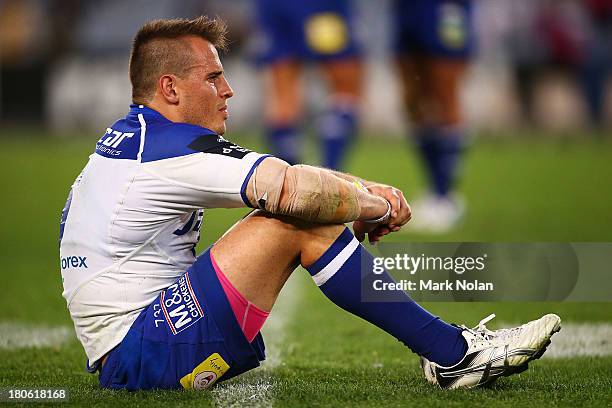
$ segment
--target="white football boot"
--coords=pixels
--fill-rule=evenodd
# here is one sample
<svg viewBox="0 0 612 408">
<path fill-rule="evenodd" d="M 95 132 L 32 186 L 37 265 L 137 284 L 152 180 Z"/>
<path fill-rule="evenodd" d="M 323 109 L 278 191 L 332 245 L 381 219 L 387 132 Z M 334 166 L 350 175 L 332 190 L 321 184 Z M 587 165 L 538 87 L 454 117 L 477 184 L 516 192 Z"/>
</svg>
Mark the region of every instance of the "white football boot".
<svg viewBox="0 0 612 408">
<path fill-rule="evenodd" d="M 507 376 L 521 372 L 528 368 L 528 362 L 540 358 L 550 343 L 550 337 L 561 329 L 561 318 L 554 314 L 548 314 L 538 319 L 511 329 L 488 330 L 484 325 L 496 316 L 492 314 L 480 322 L 478 326 L 472 329 L 462 326 L 463 330 L 462 334 L 468 345 L 468 349 L 463 359 L 455 365 L 450 367 L 443 367 L 422 357 L 421 363 L 426 379 L 431 383 L 439 385 L 442 389 L 471 388 L 489 384 L 502 376 Z"/>
</svg>

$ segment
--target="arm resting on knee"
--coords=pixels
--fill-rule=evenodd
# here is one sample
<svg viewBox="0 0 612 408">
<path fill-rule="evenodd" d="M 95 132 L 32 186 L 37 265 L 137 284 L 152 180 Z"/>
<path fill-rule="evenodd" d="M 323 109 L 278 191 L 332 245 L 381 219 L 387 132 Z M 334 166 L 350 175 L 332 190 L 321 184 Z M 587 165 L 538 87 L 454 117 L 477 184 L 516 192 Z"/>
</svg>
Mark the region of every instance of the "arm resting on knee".
<svg viewBox="0 0 612 408">
<path fill-rule="evenodd" d="M 321 168 L 305 165 L 290 166 L 284 161 L 274 158 L 267 158 L 258 167 L 251 177 L 248 183 L 247 196 L 252 204 L 257 207 L 273 213 L 291 216 L 309 221 L 325 223 L 341 223 L 359 220 L 372 220 L 382 217 L 388 212 L 389 206 L 385 199 L 371 194 L 357 182 L 351 182 L 335 175 L 330 171 Z"/>
</svg>

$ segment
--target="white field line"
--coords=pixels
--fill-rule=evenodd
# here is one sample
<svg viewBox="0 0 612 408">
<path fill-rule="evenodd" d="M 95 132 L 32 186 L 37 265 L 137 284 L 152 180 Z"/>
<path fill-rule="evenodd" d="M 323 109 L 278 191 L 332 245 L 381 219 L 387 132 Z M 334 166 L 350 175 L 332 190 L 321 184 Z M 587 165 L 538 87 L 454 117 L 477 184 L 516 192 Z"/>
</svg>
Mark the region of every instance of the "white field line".
<svg viewBox="0 0 612 408">
<path fill-rule="evenodd" d="M 306 283 L 297 276 L 292 276 L 284 287 L 263 329 L 263 335 L 266 342 L 266 358 L 261 367 L 246 375 L 228 383 L 222 383 L 215 387 L 211 391 L 215 405 L 219 407 L 271 407 L 274 402 L 273 392 L 275 384 L 273 376 L 274 369 L 282 364 L 282 352 L 286 348 L 284 343 L 286 327 L 294 315 L 300 300 L 300 286 Z M 297 270 L 293 275 L 308 272 Z"/>
<path fill-rule="evenodd" d="M 70 341 L 76 339 L 73 328 L 65 326 L 48 326 L 38 325 L 16 322 L 0 322 L 0 349 L 5 350 L 15 350 L 25 348 L 33 348 L 58 347 Z"/>
<path fill-rule="evenodd" d="M 561 331 L 555 334 L 551 339 L 551 343 L 543 357 L 560 359 L 565 358 L 593 356 L 608 356 L 612 355 L 612 323 L 572 323 L 562 324 Z"/>
</svg>

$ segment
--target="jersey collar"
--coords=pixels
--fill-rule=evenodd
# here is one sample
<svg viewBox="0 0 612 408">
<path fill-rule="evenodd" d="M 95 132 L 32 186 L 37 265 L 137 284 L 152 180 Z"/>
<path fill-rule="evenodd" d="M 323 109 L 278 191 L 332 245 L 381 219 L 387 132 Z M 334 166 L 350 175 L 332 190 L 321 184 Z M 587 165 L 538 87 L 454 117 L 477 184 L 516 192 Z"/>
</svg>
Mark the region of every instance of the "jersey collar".
<svg viewBox="0 0 612 408">
<path fill-rule="evenodd" d="M 130 104 L 130 110 L 129 115 L 137 116 L 138 114 L 142 114 L 145 118 L 149 120 L 154 119 L 152 120 L 160 121 L 166 123 L 174 123 L 162 115 L 162 114 L 151 108 L 141 104 Z"/>
</svg>

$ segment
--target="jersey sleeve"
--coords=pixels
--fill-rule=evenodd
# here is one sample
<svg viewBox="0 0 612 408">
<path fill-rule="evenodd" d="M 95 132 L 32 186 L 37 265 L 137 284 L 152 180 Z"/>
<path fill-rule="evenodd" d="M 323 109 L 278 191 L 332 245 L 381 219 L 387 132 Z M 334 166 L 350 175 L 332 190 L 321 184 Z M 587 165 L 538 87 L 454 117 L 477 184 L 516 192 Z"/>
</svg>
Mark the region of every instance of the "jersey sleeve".
<svg viewBox="0 0 612 408">
<path fill-rule="evenodd" d="M 164 201 L 173 201 L 177 204 L 205 208 L 235 208 L 247 206 L 252 207 L 246 196 L 246 188 L 249 180 L 256 167 L 266 158 L 270 155 L 256 153 L 239 147 L 233 148 L 220 148 L 173 158 L 143 163 L 143 171 L 163 182 L 167 187 L 168 195 L 164 196 Z"/>
</svg>

